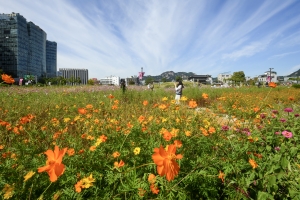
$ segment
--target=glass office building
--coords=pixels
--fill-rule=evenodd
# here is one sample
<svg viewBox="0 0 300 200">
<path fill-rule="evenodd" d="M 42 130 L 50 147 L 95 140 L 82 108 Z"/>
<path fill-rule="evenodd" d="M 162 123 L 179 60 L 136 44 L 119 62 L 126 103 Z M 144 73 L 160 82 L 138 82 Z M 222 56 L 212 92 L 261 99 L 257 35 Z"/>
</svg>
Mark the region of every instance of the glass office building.
<svg viewBox="0 0 300 200">
<path fill-rule="evenodd" d="M 46 34 L 40 27 L 36 25 L 32 22 L 28 22 L 27 25 L 29 40 L 28 62 L 28 70 L 30 74 L 39 76 L 46 75 Z"/>
<path fill-rule="evenodd" d="M 57 69 L 57 44 L 56 42 L 48 41 L 47 39 L 46 44 L 46 69 L 47 77 L 56 77 Z"/>
<path fill-rule="evenodd" d="M 46 61 L 50 63 L 53 57 L 49 57 L 48 60 L 46 58 L 47 53 L 46 42 L 47 34 L 40 27 L 36 25 L 32 22 L 28 22 L 23 16 L 18 13 L 12 13 L 10 14 L 0 14 L 0 69 L 2 69 L 4 73 L 11 75 L 15 78 L 22 77 L 25 75 L 33 75 L 39 77 L 47 75 Z M 52 63 L 57 62 L 55 55 L 55 61 L 52 61 Z M 54 48 L 51 49 L 53 55 Z"/>
<path fill-rule="evenodd" d="M 27 27 L 27 23 L 26 19 L 22 16 L 18 14 L 13 13 L 11 14 L 0 14 L 0 68 L 6 73 L 15 77 L 20 77 L 28 73 L 28 57 L 29 41 Z"/>
</svg>

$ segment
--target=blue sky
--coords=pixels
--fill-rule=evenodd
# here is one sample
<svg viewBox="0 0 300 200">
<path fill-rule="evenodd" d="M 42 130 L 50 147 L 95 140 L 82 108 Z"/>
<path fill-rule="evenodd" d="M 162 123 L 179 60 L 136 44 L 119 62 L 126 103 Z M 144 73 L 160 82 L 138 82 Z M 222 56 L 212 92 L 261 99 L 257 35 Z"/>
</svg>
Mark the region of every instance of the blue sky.
<svg viewBox="0 0 300 200">
<path fill-rule="evenodd" d="M 58 68 L 89 68 L 89 78 L 100 78 L 113 75 L 113 76 L 128 77 L 138 74 L 142 66 L 147 75 L 159 75 L 166 71 L 183 72 L 193 72 L 200 75 L 207 74 L 217 77 L 218 73 L 244 71 L 246 76 L 252 77 L 262 74 L 271 68 L 279 75 L 288 75 L 300 68 L 300 0 L 294 0 L 140 0 L 47 0 L 0 0 L 0 13 L 19 13 L 42 28 L 47 34 L 47 40 L 58 42 Z"/>
</svg>

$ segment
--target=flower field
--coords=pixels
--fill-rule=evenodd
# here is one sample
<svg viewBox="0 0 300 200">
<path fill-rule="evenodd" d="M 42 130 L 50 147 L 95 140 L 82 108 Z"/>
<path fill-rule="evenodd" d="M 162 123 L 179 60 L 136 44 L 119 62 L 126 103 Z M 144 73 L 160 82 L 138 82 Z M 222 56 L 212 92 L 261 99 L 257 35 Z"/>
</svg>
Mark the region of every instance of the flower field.
<svg viewBox="0 0 300 200">
<path fill-rule="evenodd" d="M 300 89 L 283 87 L 274 85 L 268 88 L 245 87 L 237 88 L 209 88 L 185 87 L 180 104 L 175 104 L 173 88 L 156 87 L 153 92 L 143 87 L 130 86 L 124 94 L 119 87 L 107 86 L 20 87 L 16 86 L 0 87 L 0 194 L 2 199 L 218 199 L 300 199 L 300 156 L 299 152 L 300 116 Z"/>
</svg>

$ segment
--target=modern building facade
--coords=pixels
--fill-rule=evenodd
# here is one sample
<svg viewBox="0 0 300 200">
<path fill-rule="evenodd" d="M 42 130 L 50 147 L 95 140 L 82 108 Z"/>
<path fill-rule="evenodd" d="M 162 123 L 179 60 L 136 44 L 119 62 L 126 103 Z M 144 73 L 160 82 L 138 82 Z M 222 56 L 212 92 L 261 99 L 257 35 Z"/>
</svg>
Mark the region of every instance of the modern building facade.
<svg viewBox="0 0 300 200">
<path fill-rule="evenodd" d="M 56 77 L 57 71 L 57 44 L 56 42 L 48 41 L 47 39 L 46 44 L 46 77 Z"/>
<path fill-rule="evenodd" d="M 66 79 L 67 79 L 67 83 L 72 84 L 87 84 L 88 82 L 88 69 L 83 69 L 65 68 L 59 68 L 59 73 L 63 75 L 61 76 Z"/>
<path fill-rule="evenodd" d="M 46 34 L 40 27 L 36 25 L 32 22 L 28 22 L 27 25 L 29 39 L 28 60 L 28 71 L 32 74 L 38 76 L 46 75 L 46 39 L 47 35 Z"/>
<path fill-rule="evenodd" d="M 269 72 L 271 71 L 266 71 L 263 75 L 259 75 L 258 77 L 258 81 L 261 82 L 265 83 L 266 82 L 271 82 L 269 81 L 274 82 L 278 82 L 277 75 L 278 74 L 274 71 L 273 71 Z"/>
<path fill-rule="evenodd" d="M 107 85 L 120 85 L 120 77 L 114 76 L 109 76 L 111 77 L 101 78 L 100 80 L 100 84 Z"/>
<path fill-rule="evenodd" d="M 28 22 L 23 16 L 18 13 L 12 13 L 10 14 L 0 14 L 0 68 L 7 74 L 11 75 L 15 78 L 23 77 L 26 75 L 32 75 L 36 77 L 41 77 L 46 75 L 46 40 L 47 36 L 46 32 L 32 22 Z"/>
</svg>

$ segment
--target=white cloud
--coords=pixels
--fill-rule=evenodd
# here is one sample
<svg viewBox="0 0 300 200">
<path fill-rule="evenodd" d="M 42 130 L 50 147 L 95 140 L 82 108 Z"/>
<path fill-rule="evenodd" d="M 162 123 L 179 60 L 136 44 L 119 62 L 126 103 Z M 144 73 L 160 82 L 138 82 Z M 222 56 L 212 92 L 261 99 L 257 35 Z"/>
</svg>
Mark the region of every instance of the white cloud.
<svg viewBox="0 0 300 200">
<path fill-rule="evenodd" d="M 277 18 L 279 14 L 295 2 L 290 0 L 284 1 L 266 1 L 255 3 L 240 1 L 228 1 L 221 4 L 214 1 L 204 1 L 192 0 L 188 1 L 172 0 L 153 0 L 145 1 L 131 0 L 125 1 L 121 0 L 109 1 L 86 1 L 86 2 L 61 0 L 44 1 L 32 0 L 11 0 L 0 2 L 0 13 L 18 12 L 28 20 L 33 22 L 47 32 L 48 40 L 58 42 L 58 68 L 70 67 L 75 68 L 89 68 L 90 77 L 100 78 L 104 76 L 117 75 L 124 77 L 134 75 L 143 67 L 147 75 L 157 75 L 167 70 L 180 71 L 189 71 L 206 74 L 229 71 L 236 60 L 255 55 L 263 51 L 268 51 L 270 47 L 278 38 L 282 39 L 280 45 L 299 42 L 299 30 L 290 33 L 288 38 L 284 38 L 286 32 L 298 24 L 300 19 L 297 15 L 293 16 L 287 21 L 267 29 L 263 28 L 269 21 Z M 257 32 L 266 34 L 262 39 L 257 36 Z"/>
</svg>

